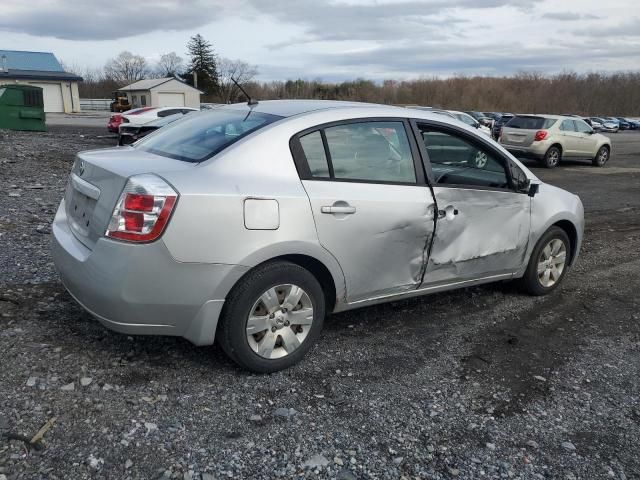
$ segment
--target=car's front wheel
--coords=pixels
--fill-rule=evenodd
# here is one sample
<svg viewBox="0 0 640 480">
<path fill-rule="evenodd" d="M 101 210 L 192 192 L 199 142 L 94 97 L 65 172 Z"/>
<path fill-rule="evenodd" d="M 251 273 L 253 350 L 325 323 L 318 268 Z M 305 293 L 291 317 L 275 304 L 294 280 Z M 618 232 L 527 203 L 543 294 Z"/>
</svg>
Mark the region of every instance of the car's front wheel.
<svg viewBox="0 0 640 480">
<path fill-rule="evenodd" d="M 217 335 L 217 339 L 225 352 L 242 367 L 255 372 L 268 373 L 287 368 L 299 362 L 317 339 L 322 329 L 325 313 L 325 298 L 319 282 L 309 271 L 294 263 L 283 261 L 273 261 L 265 264 L 248 273 L 232 291 L 225 302 Z"/>
<path fill-rule="evenodd" d="M 571 252 L 570 242 L 568 236 L 564 230 L 554 225 L 542 236 L 536 245 L 531 255 L 527 269 L 524 275 L 519 282 L 522 289 L 529 294 L 538 296 L 547 294 L 556 289 L 563 279 L 567 270 Z"/>
<path fill-rule="evenodd" d="M 543 163 L 546 168 L 554 168 L 559 165 L 561 158 L 562 152 L 557 146 L 553 146 L 548 149 L 543 158 Z"/>
<path fill-rule="evenodd" d="M 610 149 L 606 146 L 602 146 L 598 151 L 592 162 L 593 166 L 602 167 L 606 164 L 609 159 L 610 155 Z"/>
</svg>

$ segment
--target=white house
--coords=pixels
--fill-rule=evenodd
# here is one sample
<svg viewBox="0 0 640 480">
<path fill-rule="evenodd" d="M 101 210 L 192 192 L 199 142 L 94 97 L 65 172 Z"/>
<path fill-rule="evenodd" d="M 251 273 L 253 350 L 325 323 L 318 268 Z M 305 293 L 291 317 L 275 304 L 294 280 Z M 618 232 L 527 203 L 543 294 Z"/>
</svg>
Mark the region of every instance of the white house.
<svg viewBox="0 0 640 480">
<path fill-rule="evenodd" d="M 60 63 L 52 53 L 48 52 L 15 51 L 10 50 L 0 50 L 0 85 L 7 84 L 28 84 L 43 88 L 44 112 L 63 112 L 68 113 L 80 111 L 80 102 L 78 90 L 78 82 L 83 81 L 82 77 L 64 71 Z"/>
<path fill-rule="evenodd" d="M 133 108 L 148 106 L 157 107 L 164 107 L 171 106 L 200 108 L 200 96 L 203 92 L 173 77 L 141 80 L 127 86 L 120 88 L 119 91 L 125 92 L 132 107 Z"/>
</svg>

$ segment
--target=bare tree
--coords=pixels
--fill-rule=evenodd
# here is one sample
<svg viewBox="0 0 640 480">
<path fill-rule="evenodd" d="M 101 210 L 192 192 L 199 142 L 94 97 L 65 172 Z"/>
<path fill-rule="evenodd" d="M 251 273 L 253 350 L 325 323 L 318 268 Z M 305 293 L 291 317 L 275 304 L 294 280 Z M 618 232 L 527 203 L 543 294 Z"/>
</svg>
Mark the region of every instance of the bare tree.
<svg viewBox="0 0 640 480">
<path fill-rule="evenodd" d="M 104 68 L 105 76 L 110 79 L 120 82 L 133 82 L 145 78 L 149 72 L 149 68 L 145 58 L 139 55 L 135 55 L 127 51 L 123 51 L 116 57 L 107 61 Z"/>
<path fill-rule="evenodd" d="M 243 61 L 224 58 L 218 62 L 219 80 L 219 95 L 223 103 L 231 103 L 237 101 L 242 94 L 232 80 L 232 77 L 241 85 L 251 82 L 257 74 L 257 68 Z"/>
<path fill-rule="evenodd" d="M 158 75 L 162 77 L 167 77 L 180 75 L 184 69 L 184 64 L 183 59 L 174 52 L 169 52 L 161 55 L 160 60 L 158 62 L 156 70 Z"/>
</svg>

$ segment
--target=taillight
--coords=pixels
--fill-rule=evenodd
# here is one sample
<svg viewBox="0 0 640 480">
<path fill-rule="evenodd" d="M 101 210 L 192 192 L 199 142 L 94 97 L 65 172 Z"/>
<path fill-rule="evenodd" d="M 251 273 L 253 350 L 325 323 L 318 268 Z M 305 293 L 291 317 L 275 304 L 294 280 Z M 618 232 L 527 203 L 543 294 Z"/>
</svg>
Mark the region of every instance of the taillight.
<svg viewBox="0 0 640 480">
<path fill-rule="evenodd" d="M 121 122 L 122 120 L 122 116 L 119 114 L 115 114 L 110 117 L 110 121 L 113 122 Z"/>
<path fill-rule="evenodd" d="M 177 200 L 178 196 L 177 192 L 161 178 L 151 174 L 145 174 L 130 177 L 115 207 L 105 235 L 108 237 L 131 242 L 151 242 L 159 238 L 168 222 Z"/>
<path fill-rule="evenodd" d="M 540 130 L 536 132 L 534 139 L 534 141 L 541 141 L 546 139 L 548 135 L 548 131 L 544 130 Z"/>
</svg>

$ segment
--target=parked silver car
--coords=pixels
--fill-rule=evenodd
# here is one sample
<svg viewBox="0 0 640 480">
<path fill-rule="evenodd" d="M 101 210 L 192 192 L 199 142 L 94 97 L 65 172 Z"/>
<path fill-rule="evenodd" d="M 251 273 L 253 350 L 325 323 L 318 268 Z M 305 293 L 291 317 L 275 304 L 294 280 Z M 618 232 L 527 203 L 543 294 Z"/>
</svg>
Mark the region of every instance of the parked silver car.
<svg viewBox="0 0 640 480">
<path fill-rule="evenodd" d="M 66 192 L 53 223 L 53 257 L 65 287 L 80 304 L 108 328 L 128 334 L 159 334 L 183 336 L 198 346 L 218 341 L 231 358 L 247 369 L 270 373 L 298 362 L 318 338 L 326 314 L 431 293 L 490 282 L 516 279 L 531 295 L 547 294 L 557 287 L 578 255 L 583 235 L 583 208 L 579 197 L 542 182 L 498 144 L 460 122 L 428 112 L 388 106 L 326 101 L 267 101 L 254 105 L 238 104 L 189 115 L 129 146 L 78 153 Z"/>
</svg>

